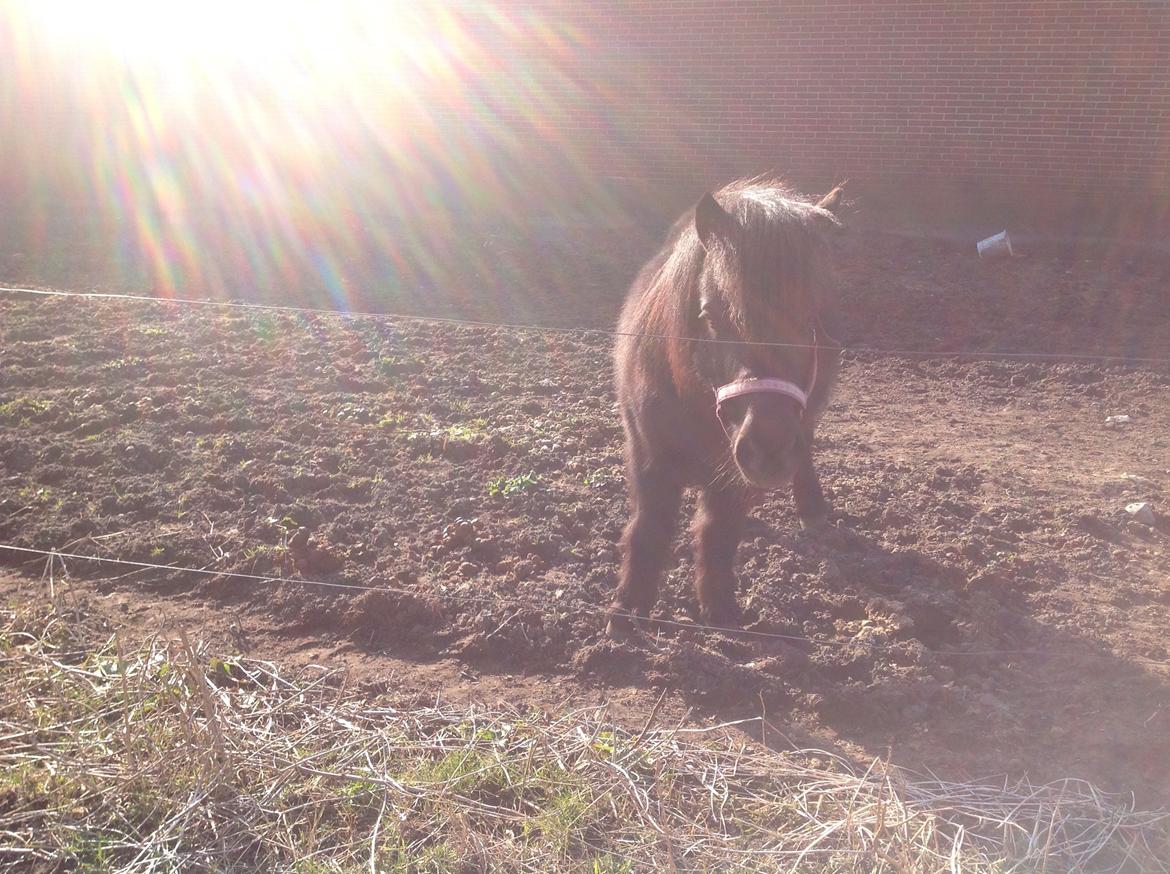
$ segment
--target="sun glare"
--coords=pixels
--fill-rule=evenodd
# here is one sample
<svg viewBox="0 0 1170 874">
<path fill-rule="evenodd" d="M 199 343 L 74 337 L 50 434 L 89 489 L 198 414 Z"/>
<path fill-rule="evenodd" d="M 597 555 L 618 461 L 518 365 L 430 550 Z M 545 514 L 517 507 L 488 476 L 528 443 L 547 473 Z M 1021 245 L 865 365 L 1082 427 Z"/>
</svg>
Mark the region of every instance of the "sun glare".
<svg viewBox="0 0 1170 874">
<path fill-rule="evenodd" d="M 545 179 L 592 178 L 572 139 L 547 121 L 560 113 L 589 111 L 593 83 L 580 72 L 593 49 L 572 26 L 516 3 L 436 4 L 382 0 L 0 0 L 0 111 L 26 128 L 9 158 L 32 206 L 48 214 L 69 203 L 77 216 L 108 229 L 128 274 L 143 275 L 161 295 L 289 285 L 307 271 L 320 276 L 340 305 L 345 302 L 342 275 L 347 265 L 377 257 L 403 282 L 423 288 L 459 244 L 449 229 L 485 203 L 522 213 Z M 551 180 L 541 199 L 552 203 L 557 195 Z M 614 127 L 611 119 L 581 122 Z"/>
<path fill-rule="evenodd" d="M 256 70 L 271 63 L 319 64 L 328 59 L 337 64 L 351 64 L 373 51 L 407 51 L 420 35 L 411 29 L 410 3 L 355 0 L 325 3 L 318 0 L 132 0 L 17 0 L 19 11 L 35 37 L 63 50 L 134 66 L 177 67 L 194 63 L 200 67 L 227 64 L 237 69 Z"/>
</svg>

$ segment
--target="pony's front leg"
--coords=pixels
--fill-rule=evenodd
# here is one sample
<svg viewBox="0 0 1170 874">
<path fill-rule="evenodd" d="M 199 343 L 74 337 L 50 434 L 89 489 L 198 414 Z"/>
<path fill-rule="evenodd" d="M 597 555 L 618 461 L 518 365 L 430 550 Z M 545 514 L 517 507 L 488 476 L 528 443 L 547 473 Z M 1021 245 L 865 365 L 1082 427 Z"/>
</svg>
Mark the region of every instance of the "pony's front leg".
<svg viewBox="0 0 1170 874">
<path fill-rule="evenodd" d="M 672 542 L 682 491 L 681 484 L 671 475 L 654 469 L 640 471 L 630 470 L 631 515 L 621 542 L 623 560 L 619 585 L 611 610 L 608 631 L 612 634 L 629 629 L 631 616 L 646 617 L 656 602 L 659 585 L 665 570 Z"/>
<path fill-rule="evenodd" d="M 807 440 L 806 446 L 793 477 L 793 495 L 796 508 L 803 528 L 807 530 L 817 530 L 824 527 L 831 507 L 825 497 L 812 459 L 811 440 Z"/>
<path fill-rule="evenodd" d="M 716 626 L 735 627 L 741 623 L 741 614 L 735 597 L 736 585 L 734 562 L 741 536 L 747 509 L 746 497 L 739 491 L 708 489 L 701 493 L 693 525 L 696 571 L 695 589 L 702 622 Z"/>
</svg>

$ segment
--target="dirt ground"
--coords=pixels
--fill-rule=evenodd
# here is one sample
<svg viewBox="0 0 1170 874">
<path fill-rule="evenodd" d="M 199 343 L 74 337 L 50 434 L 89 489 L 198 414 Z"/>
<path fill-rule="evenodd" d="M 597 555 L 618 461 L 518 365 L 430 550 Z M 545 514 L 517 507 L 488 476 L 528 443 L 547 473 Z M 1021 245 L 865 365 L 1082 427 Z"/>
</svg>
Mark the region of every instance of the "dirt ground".
<svg viewBox="0 0 1170 874">
<path fill-rule="evenodd" d="M 1170 804 L 1170 371 L 1166 364 L 872 355 L 867 349 L 1170 356 L 1170 256 L 1128 246 L 1039 244 L 1012 261 L 980 263 L 969 245 L 866 231 L 839 240 L 843 340 L 853 345 L 821 434 L 818 457 L 837 526 L 819 537 L 802 534 L 785 494 L 757 508 L 739 558 L 747 628 L 795 640 L 663 629 L 652 646 L 616 645 L 601 632 L 617 569 L 615 544 L 626 517 L 619 425 L 613 408 L 608 337 L 599 334 L 525 333 L 413 322 L 0 294 L 0 543 L 289 579 L 279 583 L 66 561 L 76 595 L 92 615 L 143 633 L 180 625 L 254 656 L 345 665 L 372 694 L 520 701 L 547 708 L 608 700 L 616 717 L 638 725 L 666 690 L 659 718 L 713 721 L 766 715 L 768 744 L 819 745 L 957 779 L 1028 775 L 1033 781 L 1082 776 L 1147 806 Z M 477 265 L 443 288 L 356 299 L 362 307 L 587 327 L 612 326 L 626 280 L 653 244 L 632 235 L 565 232 L 550 239 L 482 238 Z M 0 279 L 8 283 L 141 291 L 95 268 L 53 272 L 13 252 L 0 253 Z M 691 613 L 689 557 L 681 535 L 659 614 L 686 623 Z M 5 597 L 37 591 L 44 560 L 0 549 Z M 1147 500 L 1160 515 L 1151 526 L 1127 517 L 1126 504 Z M 305 585 L 297 578 L 369 588 L 363 591 Z M 320 304 L 310 289 L 286 299 Z"/>
</svg>

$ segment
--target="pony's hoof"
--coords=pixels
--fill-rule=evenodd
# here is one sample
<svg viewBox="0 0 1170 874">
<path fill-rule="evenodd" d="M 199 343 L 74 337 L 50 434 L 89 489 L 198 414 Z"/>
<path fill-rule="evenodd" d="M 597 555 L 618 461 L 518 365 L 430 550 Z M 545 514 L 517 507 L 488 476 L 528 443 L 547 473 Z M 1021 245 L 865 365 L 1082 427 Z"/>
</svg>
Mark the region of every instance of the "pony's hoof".
<svg viewBox="0 0 1170 874">
<path fill-rule="evenodd" d="M 619 605 L 613 605 L 610 609 L 606 629 L 606 635 L 616 641 L 627 641 L 641 637 L 639 626 L 642 618 L 639 613 Z"/>
<path fill-rule="evenodd" d="M 834 523 L 828 519 L 822 519 L 818 522 L 811 523 L 801 520 L 805 535 L 818 547 L 836 550 L 846 549 L 850 547 L 853 535 L 849 529 Z"/>
<path fill-rule="evenodd" d="M 700 620 L 704 626 L 734 631 L 742 629 L 743 618 L 737 603 L 721 604 L 709 608 L 705 607 L 700 609 Z"/>
<path fill-rule="evenodd" d="M 628 620 L 620 620 L 612 618 L 607 623 L 605 631 L 606 636 L 612 640 L 619 642 L 624 642 L 630 639 L 633 633 L 633 629 Z"/>
<path fill-rule="evenodd" d="M 816 534 L 823 533 L 831 527 L 827 513 L 818 513 L 807 516 L 800 516 L 800 522 L 801 526 L 804 531 L 811 534 Z"/>
</svg>

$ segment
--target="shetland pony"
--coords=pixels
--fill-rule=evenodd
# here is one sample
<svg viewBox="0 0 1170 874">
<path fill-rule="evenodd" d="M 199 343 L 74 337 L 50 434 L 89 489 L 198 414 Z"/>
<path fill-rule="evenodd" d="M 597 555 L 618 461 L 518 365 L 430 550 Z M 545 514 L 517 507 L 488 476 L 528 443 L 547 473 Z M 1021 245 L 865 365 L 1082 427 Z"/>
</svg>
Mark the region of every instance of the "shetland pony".
<svg viewBox="0 0 1170 874">
<path fill-rule="evenodd" d="M 812 459 L 813 438 L 839 369 L 839 347 L 825 333 L 821 318 L 829 307 L 825 232 L 838 225 L 834 212 L 841 200 L 842 185 L 815 203 L 805 201 L 768 177 L 738 181 L 704 197 L 675 224 L 662 251 L 639 272 L 621 313 L 615 357 L 617 397 L 624 426 L 630 517 L 623 536 L 621 575 L 609 622 L 610 633 L 619 633 L 652 609 L 669 554 L 683 488 L 699 488 L 698 507 L 692 526 L 696 563 L 695 591 L 703 623 L 732 627 L 740 622 L 733 565 L 746 513 L 764 492 L 791 485 L 797 513 L 806 528 L 822 524 L 829 509 Z"/>
</svg>

